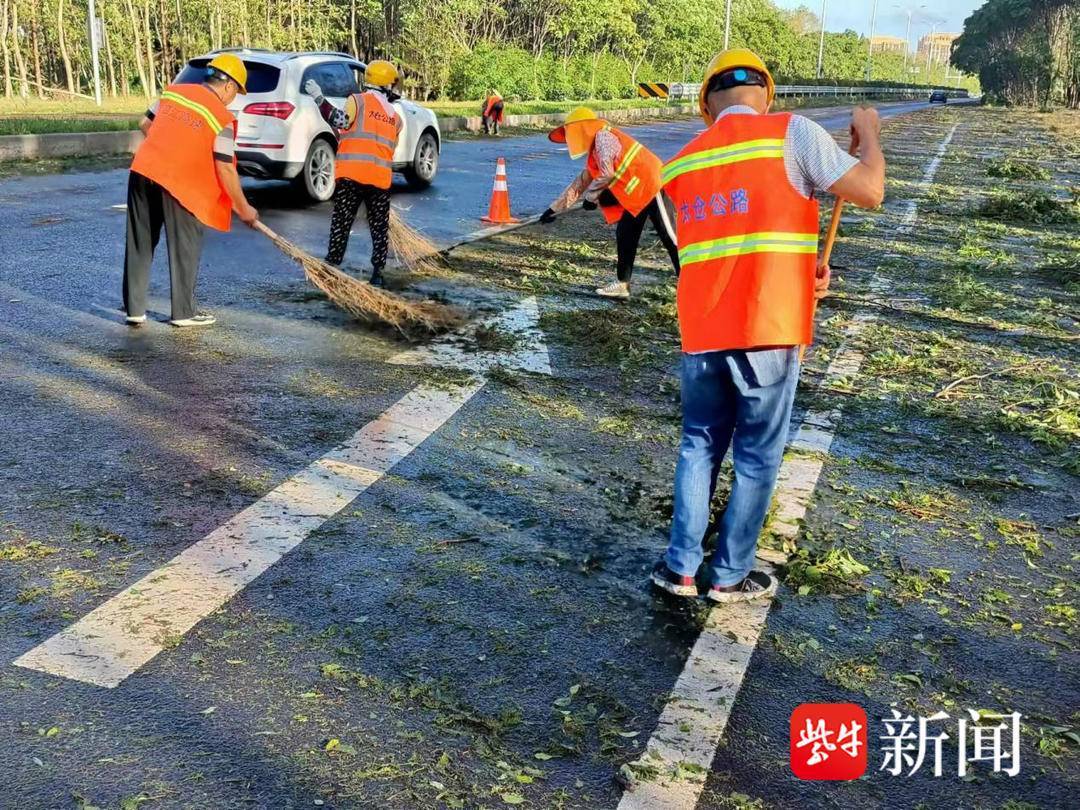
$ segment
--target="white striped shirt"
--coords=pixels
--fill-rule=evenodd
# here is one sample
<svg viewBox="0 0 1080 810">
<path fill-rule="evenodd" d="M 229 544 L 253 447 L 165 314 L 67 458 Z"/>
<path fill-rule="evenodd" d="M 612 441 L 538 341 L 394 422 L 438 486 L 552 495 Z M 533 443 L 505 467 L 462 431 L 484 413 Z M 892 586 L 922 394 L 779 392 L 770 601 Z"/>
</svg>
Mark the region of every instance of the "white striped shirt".
<svg viewBox="0 0 1080 810">
<path fill-rule="evenodd" d="M 792 115 L 787 129 L 784 146 L 784 160 L 787 177 L 794 189 L 804 197 L 810 198 L 815 191 L 826 191 L 858 163 L 858 159 L 843 150 L 821 125 L 804 116 Z M 758 114 L 753 108 L 745 105 L 735 105 L 720 111 L 718 118 L 728 114 Z"/>
</svg>

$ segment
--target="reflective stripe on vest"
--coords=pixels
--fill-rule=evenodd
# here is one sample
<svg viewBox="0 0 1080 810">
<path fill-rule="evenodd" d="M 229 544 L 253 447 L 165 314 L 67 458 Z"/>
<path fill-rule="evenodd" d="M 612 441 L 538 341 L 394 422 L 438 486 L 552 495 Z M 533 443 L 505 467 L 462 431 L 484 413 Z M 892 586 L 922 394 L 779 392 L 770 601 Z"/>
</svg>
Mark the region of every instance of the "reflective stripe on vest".
<svg viewBox="0 0 1080 810">
<path fill-rule="evenodd" d="M 818 233 L 755 232 L 689 244 L 679 249 L 680 266 L 685 267 L 692 264 L 730 256 L 764 252 L 791 253 L 810 253 L 816 255 L 817 249 Z"/>
<path fill-rule="evenodd" d="M 728 146 L 705 150 L 673 161 L 663 168 L 662 179 L 665 185 L 680 176 L 688 173 L 744 161 L 765 158 L 783 158 L 784 138 L 779 139 L 760 139 L 732 144 Z"/>
<path fill-rule="evenodd" d="M 373 92 L 369 91 L 356 98 L 357 115 L 348 129 L 340 133 L 335 172 L 336 179 L 346 179 L 380 188 L 389 188 L 392 182 L 393 156 L 397 141 L 396 111 L 391 105 Z"/>
<path fill-rule="evenodd" d="M 817 201 L 804 198 L 789 182 L 784 161 L 784 146 L 790 114 L 759 115 L 734 113 L 723 116 L 688 144 L 663 170 L 664 187 L 676 207 L 680 264 L 677 301 L 683 351 L 690 353 L 810 343 L 812 337 L 814 280 L 819 227 Z"/>
<path fill-rule="evenodd" d="M 618 205 L 601 206 L 601 210 L 609 224 L 618 221 L 625 210 L 635 216 L 645 209 L 660 191 L 661 162 L 656 155 L 632 138 L 614 127 L 606 127 L 605 130 L 616 137 L 622 147 L 622 154 L 612 176 L 608 189 L 618 201 Z M 590 151 L 587 166 L 592 177 L 596 178 L 601 172 L 594 151 Z"/>
<path fill-rule="evenodd" d="M 232 127 L 235 136 L 235 119 L 214 92 L 204 85 L 169 85 L 165 90 L 146 138 L 137 149 L 131 166 L 131 170 L 157 183 L 203 224 L 225 232 L 230 228 L 232 207 L 230 199 L 217 174 L 218 163 L 214 155 L 214 142 L 220 132 L 227 127 Z"/>
</svg>

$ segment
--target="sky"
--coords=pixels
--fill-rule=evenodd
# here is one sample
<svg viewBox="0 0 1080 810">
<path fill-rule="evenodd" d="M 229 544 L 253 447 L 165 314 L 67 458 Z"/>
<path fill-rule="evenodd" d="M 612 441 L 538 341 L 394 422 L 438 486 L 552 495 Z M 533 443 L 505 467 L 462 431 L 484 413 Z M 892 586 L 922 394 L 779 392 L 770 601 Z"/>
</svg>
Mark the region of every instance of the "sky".
<svg viewBox="0 0 1080 810">
<path fill-rule="evenodd" d="M 874 34 L 904 37 L 907 21 L 907 10 L 912 9 L 911 36 L 913 44 L 923 35 L 929 32 L 934 22 L 938 23 L 938 30 L 958 33 L 962 31 L 964 21 L 972 11 L 984 4 L 987 0 L 949 0 L 945 2 L 929 0 L 879 0 Z M 873 0 L 827 0 L 826 30 L 833 31 L 853 30 L 864 35 L 868 32 Z M 821 0 L 773 0 L 779 7 L 791 9 L 805 5 L 817 14 L 821 14 Z"/>
</svg>

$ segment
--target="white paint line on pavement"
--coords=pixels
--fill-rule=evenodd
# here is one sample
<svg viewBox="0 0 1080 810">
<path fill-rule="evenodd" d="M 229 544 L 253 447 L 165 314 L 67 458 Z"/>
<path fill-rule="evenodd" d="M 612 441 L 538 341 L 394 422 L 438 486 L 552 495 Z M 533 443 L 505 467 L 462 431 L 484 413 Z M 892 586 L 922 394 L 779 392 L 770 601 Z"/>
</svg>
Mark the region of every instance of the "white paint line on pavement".
<svg viewBox="0 0 1080 810">
<path fill-rule="evenodd" d="M 347 441 L 289 479 L 210 534 L 56 635 L 14 660 L 15 665 L 100 686 L 114 688 L 243 589 L 410 454 L 469 401 L 487 382 L 476 374 L 463 383 L 450 386 L 419 385 Z M 537 332 L 537 301 L 532 297 L 492 320 L 517 333 L 523 356 L 506 364 L 551 374 L 546 350 Z M 431 349 L 433 359 L 449 362 L 453 354 Z"/>
<path fill-rule="evenodd" d="M 450 389 L 419 385 L 346 442 L 285 482 L 200 541 L 61 632 L 16 659 L 15 665 L 105 687 L 116 687 L 165 648 L 172 645 L 207 615 L 220 607 L 341 510 L 421 444 L 479 391 L 485 381 L 477 378 Z"/>
<path fill-rule="evenodd" d="M 919 193 L 925 192 L 936 175 L 937 170 L 959 124 L 954 124 L 940 144 L 934 156 L 925 169 L 923 178 L 918 185 Z M 918 198 L 913 198 L 907 202 L 907 208 L 901 224 L 897 229 L 898 233 L 908 233 L 916 223 L 918 207 Z"/>
<path fill-rule="evenodd" d="M 712 608 L 642 755 L 632 767 L 655 772 L 658 776 L 638 779 L 622 796 L 617 810 L 693 810 L 697 804 L 756 645 L 764 627 L 771 604 L 770 599 Z M 837 409 L 827 412 L 807 411 L 788 448 L 797 452 L 786 457 L 780 471 L 775 497 L 778 506 L 768 529 L 778 538 L 795 542 L 830 450 L 841 411 Z M 860 313 L 849 323 L 845 343 L 825 372 L 825 385 L 855 376 L 860 370 L 864 355 L 848 345 L 874 320 L 874 314 Z M 945 137 L 924 174 L 922 188 L 929 185 L 956 129 L 955 125 Z M 761 549 L 758 557 L 772 564 L 786 561 L 785 554 Z M 885 292 L 885 284 L 875 275 L 869 281 L 872 291 Z M 912 203 L 913 216 L 908 227 L 915 224 L 918 208 Z"/>
</svg>

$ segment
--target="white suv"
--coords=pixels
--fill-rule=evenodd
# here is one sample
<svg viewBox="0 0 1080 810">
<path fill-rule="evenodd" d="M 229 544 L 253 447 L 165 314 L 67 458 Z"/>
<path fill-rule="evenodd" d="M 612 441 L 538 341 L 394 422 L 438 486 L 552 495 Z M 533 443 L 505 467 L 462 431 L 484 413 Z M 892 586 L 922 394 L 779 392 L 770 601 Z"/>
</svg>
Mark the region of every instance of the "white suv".
<svg viewBox="0 0 1080 810">
<path fill-rule="evenodd" d="M 327 201 L 333 194 L 337 141 L 332 129 L 325 123 L 313 99 L 300 89 L 309 78 L 318 82 L 326 98 L 342 109 L 347 97 L 361 88 L 365 64 L 346 54 L 327 52 L 278 52 L 256 49 L 226 49 L 242 58 L 248 71 L 247 95 L 238 96 L 230 108 L 238 120 L 237 155 L 239 172 L 251 177 L 293 180 L 298 188 L 316 201 Z M 394 166 L 414 187 L 426 187 L 432 183 L 438 169 L 441 138 L 437 117 L 432 111 L 403 98 L 394 103 L 405 124 L 394 155 Z M 203 82 L 207 63 L 222 50 L 191 60 L 175 80 L 180 83 Z"/>
</svg>

